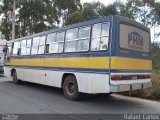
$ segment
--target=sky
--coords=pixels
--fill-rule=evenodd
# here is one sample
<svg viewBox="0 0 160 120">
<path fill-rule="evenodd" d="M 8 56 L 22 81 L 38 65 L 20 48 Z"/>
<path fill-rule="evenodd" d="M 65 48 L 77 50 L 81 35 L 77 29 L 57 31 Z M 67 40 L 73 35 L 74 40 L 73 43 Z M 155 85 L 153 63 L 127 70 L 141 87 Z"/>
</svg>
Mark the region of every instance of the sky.
<svg viewBox="0 0 160 120">
<path fill-rule="evenodd" d="M 124 3 L 128 2 L 126 1 L 128 0 L 81 0 L 82 5 L 84 2 L 91 2 L 98 1 L 102 3 L 107 6 L 107 5 L 111 4 L 116 1 L 120 1 Z M 151 32 L 151 38 L 152 42 L 154 38 L 153 39 L 154 34 L 154 30 L 155 32 L 160 30 L 157 30 L 160 28 L 155 28 L 155 31 L 152 27 Z M 154 40 L 155 41 L 160 41 L 160 37 L 159 37 Z M 158 2 L 160 2 L 160 0 L 155 0 Z M 1 19 L 1 15 L 0 17 Z"/>
<path fill-rule="evenodd" d="M 116 1 L 120 1 L 124 3 L 128 1 L 126 0 L 81 0 L 82 5 L 84 2 L 89 2 L 98 1 L 104 4 L 105 5 L 111 4 L 112 3 Z M 160 3 L 160 0 L 155 0 L 158 2 L 159 1 Z"/>
<path fill-rule="evenodd" d="M 84 2 L 89 2 L 98 1 L 104 4 L 105 5 L 107 5 L 113 3 L 115 1 L 117 1 L 115 0 L 81 0 L 82 5 Z M 128 0 L 117 0 L 119 1 L 123 2 L 124 3 Z"/>
<path fill-rule="evenodd" d="M 116 1 L 120 1 L 124 3 L 128 2 L 126 1 L 128 0 L 81 0 L 82 5 L 84 2 L 91 2 L 98 1 L 102 3 L 107 6 L 107 5 L 111 4 Z M 160 39 L 160 36 L 157 38 L 154 37 L 154 31 L 156 34 L 158 30 L 159 32 L 159 25 L 158 27 L 154 29 L 155 28 L 151 28 L 150 30 L 151 34 L 151 40 L 154 41 L 158 41 L 159 43 Z M 160 2 L 160 0 L 156 0 L 156 2 Z"/>
</svg>

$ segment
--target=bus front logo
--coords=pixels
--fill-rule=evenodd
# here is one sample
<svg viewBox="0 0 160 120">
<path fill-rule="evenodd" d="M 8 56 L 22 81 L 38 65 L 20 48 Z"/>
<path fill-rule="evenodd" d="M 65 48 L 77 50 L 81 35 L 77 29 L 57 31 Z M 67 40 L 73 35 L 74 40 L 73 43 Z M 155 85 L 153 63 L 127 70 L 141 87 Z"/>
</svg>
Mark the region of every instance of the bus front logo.
<svg viewBox="0 0 160 120">
<path fill-rule="evenodd" d="M 128 36 L 128 48 L 138 50 L 143 50 L 144 43 L 143 42 L 143 38 L 140 34 L 136 32 L 131 32 L 133 33 L 129 33 Z"/>
</svg>

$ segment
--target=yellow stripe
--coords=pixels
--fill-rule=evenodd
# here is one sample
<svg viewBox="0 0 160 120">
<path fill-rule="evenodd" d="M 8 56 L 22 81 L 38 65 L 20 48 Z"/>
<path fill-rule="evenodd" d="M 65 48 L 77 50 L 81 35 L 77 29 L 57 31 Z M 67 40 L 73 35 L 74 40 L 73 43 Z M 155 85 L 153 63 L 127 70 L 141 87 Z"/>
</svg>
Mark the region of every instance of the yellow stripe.
<svg viewBox="0 0 160 120">
<path fill-rule="evenodd" d="M 48 58 L 44 59 L 40 58 L 30 59 L 13 59 L 9 62 L 7 64 L 11 65 L 15 65 L 32 66 L 41 66 L 56 67 L 60 67 L 77 68 L 85 68 L 102 69 L 109 69 L 109 57 L 94 57 L 90 58 L 85 57 L 87 58 Z M 152 62 L 151 60 L 137 59 L 130 58 L 118 57 L 111 57 L 111 69 L 115 69 L 138 70 L 151 70 L 152 68 Z"/>
<path fill-rule="evenodd" d="M 109 69 L 109 57 L 97 57 L 91 58 L 88 57 L 84 58 L 59 58 L 61 59 L 57 58 L 46 58 L 45 60 L 40 58 L 30 59 L 13 59 L 9 62 L 7 64 L 11 65 L 15 65 L 32 66 L 42 66 L 55 67 L 59 67 L 57 66 L 61 67 L 76 68 L 88 68 L 105 69 Z"/>
<path fill-rule="evenodd" d="M 140 70 L 152 70 L 152 62 L 151 60 L 137 59 L 130 58 L 118 57 L 111 57 L 111 64 L 112 62 L 111 67 L 111 69 L 125 69 Z"/>
<path fill-rule="evenodd" d="M 60 67 L 64 67 L 75 68 L 89 68 L 104 69 L 109 69 L 109 57 L 95 57 L 93 58 L 60 58 Z"/>
</svg>

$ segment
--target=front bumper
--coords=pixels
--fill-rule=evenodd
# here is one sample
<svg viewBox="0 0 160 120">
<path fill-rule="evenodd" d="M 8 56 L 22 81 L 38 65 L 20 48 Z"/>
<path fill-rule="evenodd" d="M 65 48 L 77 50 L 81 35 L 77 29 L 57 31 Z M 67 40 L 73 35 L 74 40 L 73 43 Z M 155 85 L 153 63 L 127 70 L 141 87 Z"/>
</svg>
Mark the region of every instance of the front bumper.
<svg viewBox="0 0 160 120">
<path fill-rule="evenodd" d="M 110 85 L 110 92 L 118 92 L 129 91 L 141 89 L 152 87 L 152 82 L 147 82 L 145 83 L 140 83 L 126 84 L 114 85 Z"/>
</svg>

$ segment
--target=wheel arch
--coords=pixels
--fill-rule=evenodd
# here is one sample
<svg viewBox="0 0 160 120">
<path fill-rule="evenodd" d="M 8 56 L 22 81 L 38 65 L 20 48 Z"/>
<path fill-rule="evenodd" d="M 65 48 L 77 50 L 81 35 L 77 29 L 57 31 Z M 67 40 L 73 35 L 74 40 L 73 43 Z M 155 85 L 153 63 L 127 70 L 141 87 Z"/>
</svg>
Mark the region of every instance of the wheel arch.
<svg viewBox="0 0 160 120">
<path fill-rule="evenodd" d="M 62 88 L 65 78 L 70 75 L 74 76 L 76 80 L 78 86 L 78 82 L 75 74 L 71 73 L 64 73 L 62 77 L 61 84 L 61 88 Z"/>
<path fill-rule="evenodd" d="M 17 70 L 14 68 L 12 69 L 11 70 L 11 76 L 13 76 L 13 72 Z"/>
</svg>

